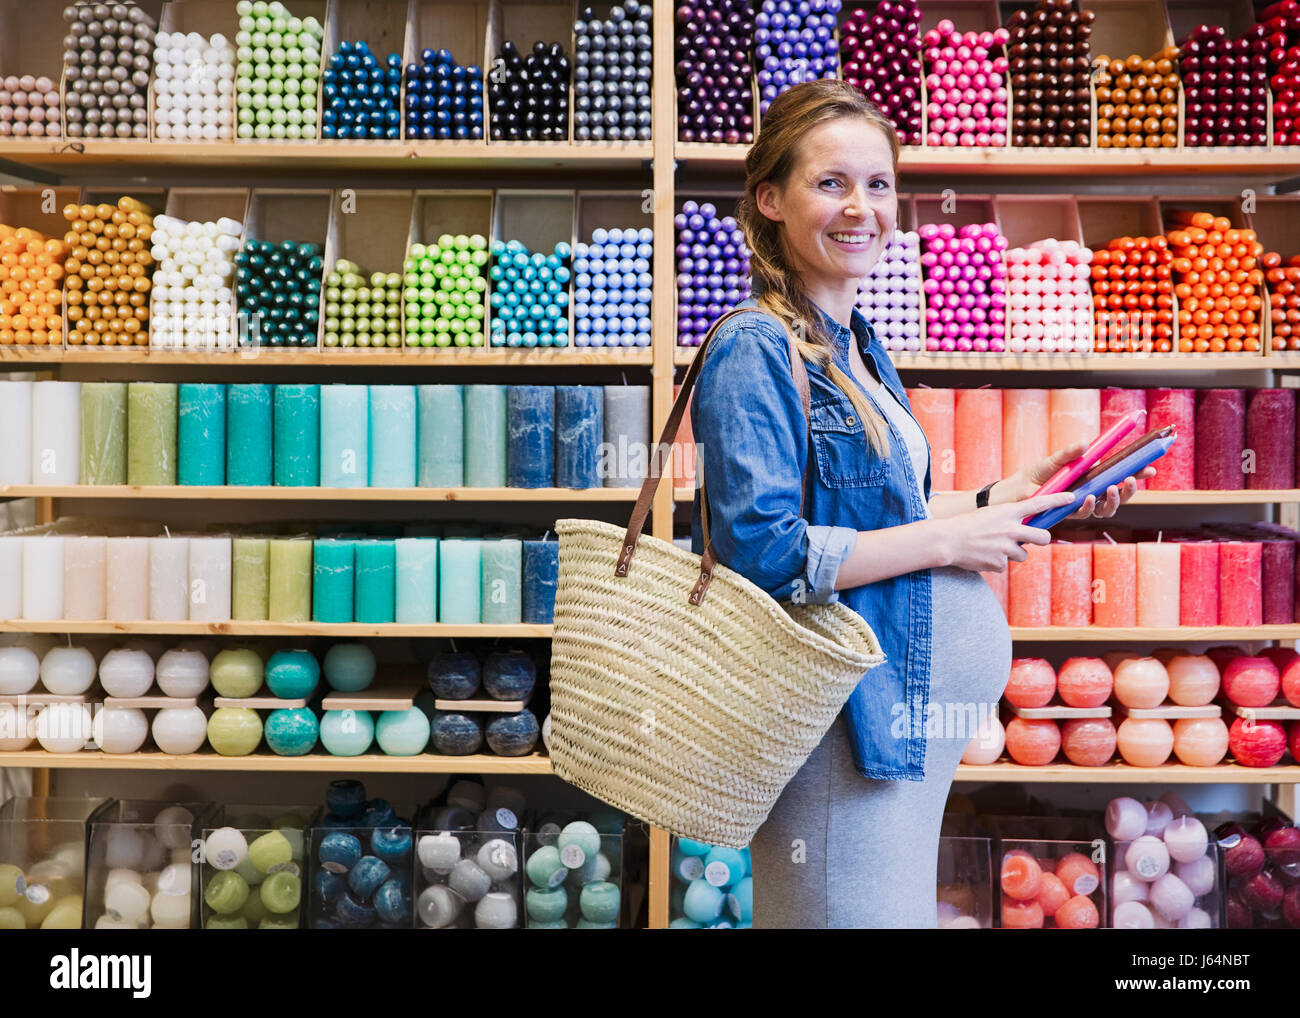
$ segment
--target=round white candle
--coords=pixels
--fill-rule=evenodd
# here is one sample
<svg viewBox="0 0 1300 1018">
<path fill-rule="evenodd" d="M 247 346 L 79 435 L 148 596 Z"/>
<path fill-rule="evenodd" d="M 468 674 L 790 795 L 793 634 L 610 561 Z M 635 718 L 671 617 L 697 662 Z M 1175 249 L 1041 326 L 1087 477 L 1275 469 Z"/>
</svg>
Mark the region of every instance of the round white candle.
<svg viewBox="0 0 1300 1018">
<path fill-rule="evenodd" d="M 153 684 L 155 667 L 153 660 L 146 651 L 138 649 L 116 648 L 107 653 L 99 664 L 100 683 L 107 694 L 114 697 L 137 697 L 145 695 Z"/>
<path fill-rule="evenodd" d="M 49 752 L 62 753 L 73 753 L 83 749 L 93 736 L 92 716 L 89 705 L 78 703 L 56 703 L 49 705 L 40 711 L 35 720 L 35 734 L 42 747 Z"/>
<path fill-rule="evenodd" d="M 158 661 L 155 670 L 158 685 L 164 694 L 171 697 L 193 697 L 203 692 L 209 684 L 209 660 L 201 651 L 188 649 L 174 648 L 165 652 Z"/>
<path fill-rule="evenodd" d="M 145 919 L 151 902 L 151 895 L 142 885 L 120 880 L 105 892 L 105 908 L 110 916 L 115 916 L 119 921 L 137 926 Z"/>
<path fill-rule="evenodd" d="M 105 618 L 106 564 L 106 539 L 101 536 L 70 536 L 64 541 L 63 618 L 71 620 L 100 620 Z"/>
<path fill-rule="evenodd" d="M 191 830 L 194 820 L 193 814 L 183 806 L 173 805 L 162 809 L 154 819 L 155 835 L 163 846 L 172 850 L 187 848 L 191 841 Z M 188 867 L 184 870 L 188 875 Z"/>
<path fill-rule="evenodd" d="M 153 896 L 150 911 L 154 928 L 169 929 L 186 929 L 189 925 L 191 906 L 190 896 L 188 890 L 184 894 L 170 893 L 161 890 Z"/>
<path fill-rule="evenodd" d="M 81 386 L 79 382 L 41 381 L 33 383 L 31 439 L 30 448 L 32 483 L 45 485 L 72 485 L 80 483 L 80 406 Z"/>
<path fill-rule="evenodd" d="M 40 536 L 23 538 L 22 588 L 23 592 L 22 618 L 29 620 L 57 620 L 62 618 L 63 605 L 64 551 L 65 538 L 59 535 L 47 534 Z"/>
<path fill-rule="evenodd" d="M 228 537 L 197 537 L 189 539 L 189 618 L 194 621 L 229 621 L 231 617 L 231 558 L 232 540 Z"/>
<path fill-rule="evenodd" d="M 188 567 L 189 539 L 181 537 L 155 537 L 149 539 L 149 619 L 156 621 L 187 621 L 189 617 Z"/>
<path fill-rule="evenodd" d="M 0 485 L 28 484 L 32 482 L 31 460 L 32 392 L 34 383 L 30 381 L 0 381 L 0 434 L 5 435 L 5 441 L 0 442 Z"/>
<path fill-rule="evenodd" d="M 187 708 L 171 708 L 159 710 L 154 717 L 151 728 L 154 741 L 162 752 L 175 755 L 193 754 L 206 740 L 207 719 L 200 707 Z"/>
<path fill-rule="evenodd" d="M 47 652 L 41 662 L 40 675 L 43 686 L 47 692 L 59 695 L 81 695 L 93 684 L 96 671 L 96 662 L 90 651 L 84 647 L 54 647 Z"/>
<path fill-rule="evenodd" d="M 34 740 L 35 735 L 32 727 L 37 709 L 34 705 L 0 704 L 0 752 L 18 752 L 27 749 Z"/>
<path fill-rule="evenodd" d="M 40 661 L 34 652 L 23 646 L 0 647 L 0 695 L 12 696 L 25 694 L 34 688 L 39 677 Z"/>
<path fill-rule="evenodd" d="M 149 619 L 149 539 L 141 537 L 107 538 L 105 558 L 105 619 L 118 621 L 141 621 Z"/>
<path fill-rule="evenodd" d="M 105 754 L 128 754 L 136 752 L 144 743 L 149 733 L 149 722 L 143 710 L 136 708 L 104 707 L 94 717 L 94 740 Z"/>
</svg>

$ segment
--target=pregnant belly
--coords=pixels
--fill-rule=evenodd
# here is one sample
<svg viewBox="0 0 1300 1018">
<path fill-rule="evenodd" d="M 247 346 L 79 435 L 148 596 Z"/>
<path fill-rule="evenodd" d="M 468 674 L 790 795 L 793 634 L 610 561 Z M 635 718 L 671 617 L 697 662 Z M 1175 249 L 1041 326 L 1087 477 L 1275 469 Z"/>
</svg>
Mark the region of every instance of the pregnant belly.
<svg viewBox="0 0 1300 1018">
<path fill-rule="evenodd" d="M 990 703 L 999 699 L 1008 680 L 1012 655 L 1011 636 L 1005 615 L 994 591 L 979 573 L 955 567 L 931 569 L 933 616 L 930 699 L 934 701 Z"/>
</svg>

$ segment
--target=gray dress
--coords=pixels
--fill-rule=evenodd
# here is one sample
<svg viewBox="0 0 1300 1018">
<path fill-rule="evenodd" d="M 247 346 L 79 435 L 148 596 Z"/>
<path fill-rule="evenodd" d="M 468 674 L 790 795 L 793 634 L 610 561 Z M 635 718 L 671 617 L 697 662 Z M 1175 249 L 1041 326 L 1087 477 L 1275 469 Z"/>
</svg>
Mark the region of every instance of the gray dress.
<svg viewBox="0 0 1300 1018">
<path fill-rule="evenodd" d="M 855 771 L 845 720 L 840 716 L 788 786 L 751 843 L 755 928 L 933 928 L 937 921 L 936 905 L 938 842 L 942 815 L 955 771 L 972 733 L 968 725 L 944 725 L 941 733 L 927 734 L 924 781 L 871 780 Z M 1012 649 L 1006 618 L 994 592 L 979 573 L 948 566 L 932 570 L 933 625 L 929 702 L 942 718 L 969 718 L 971 704 L 993 704 L 999 699 L 1009 676 Z M 907 442 L 919 478 L 924 478 L 927 452 L 921 430 L 885 386 L 878 384 L 870 393 Z"/>
</svg>

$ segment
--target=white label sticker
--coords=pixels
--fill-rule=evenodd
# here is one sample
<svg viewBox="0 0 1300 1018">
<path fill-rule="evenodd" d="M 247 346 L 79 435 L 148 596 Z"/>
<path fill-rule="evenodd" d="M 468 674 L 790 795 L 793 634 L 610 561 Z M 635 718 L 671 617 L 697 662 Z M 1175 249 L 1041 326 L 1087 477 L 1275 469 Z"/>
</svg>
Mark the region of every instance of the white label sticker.
<svg viewBox="0 0 1300 1018">
<path fill-rule="evenodd" d="M 704 864 L 702 859 L 697 856 L 688 856 L 683 859 L 680 865 L 680 869 L 683 879 L 689 882 L 699 879 L 704 873 Z"/>
<path fill-rule="evenodd" d="M 239 863 L 239 855 L 236 851 L 229 849 L 219 850 L 213 855 L 211 862 L 214 867 L 221 870 L 230 870 L 235 868 Z"/>
<path fill-rule="evenodd" d="M 286 871 L 290 873 L 294 876 L 300 876 L 300 870 L 297 864 L 291 860 L 286 862 L 273 864 L 267 872 L 271 874 L 279 872 Z"/>
<path fill-rule="evenodd" d="M 568 873 L 566 869 L 558 869 L 552 873 L 549 879 L 549 887 L 554 888 L 563 883 L 567 877 Z"/>
<path fill-rule="evenodd" d="M 1073 890 L 1076 895 L 1089 895 L 1097 889 L 1099 882 L 1097 877 L 1089 873 L 1084 873 L 1077 877 L 1074 883 Z M 1153 860 L 1150 860 L 1150 866 L 1159 870 Z M 1148 861 L 1150 857 L 1145 857 L 1144 862 Z M 1139 863 L 1139 869 L 1141 870 L 1143 864 Z M 1150 874 L 1153 878 L 1155 873 Z"/>
<path fill-rule="evenodd" d="M 571 869 L 576 869 L 582 866 L 586 859 L 585 854 L 581 847 L 575 844 L 570 844 L 561 850 L 561 860 L 565 866 Z"/>
<path fill-rule="evenodd" d="M 730 879 L 730 871 L 728 866 L 720 861 L 715 861 L 704 867 L 704 877 L 708 883 L 716 887 L 726 886 Z"/>
<path fill-rule="evenodd" d="M 512 830 L 517 827 L 517 818 L 514 812 L 507 808 L 503 807 L 496 810 L 496 817 L 498 824 L 504 828 Z"/>
<path fill-rule="evenodd" d="M 27 887 L 24 896 L 33 905 L 42 905 L 51 899 L 51 893 L 48 888 L 43 885 L 32 885 Z"/>
<path fill-rule="evenodd" d="M 348 868 L 344 865 L 336 861 L 327 861 L 321 863 L 322 867 L 329 872 L 335 874 L 342 874 L 348 872 Z"/>
</svg>

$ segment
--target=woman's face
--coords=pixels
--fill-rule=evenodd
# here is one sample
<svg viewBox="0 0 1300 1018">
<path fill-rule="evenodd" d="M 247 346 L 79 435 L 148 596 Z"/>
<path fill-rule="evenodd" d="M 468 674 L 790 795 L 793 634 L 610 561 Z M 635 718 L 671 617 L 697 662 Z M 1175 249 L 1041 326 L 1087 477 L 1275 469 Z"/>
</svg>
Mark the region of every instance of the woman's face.
<svg viewBox="0 0 1300 1018">
<path fill-rule="evenodd" d="M 784 223 L 787 248 L 805 285 L 832 284 L 861 279 L 871 272 L 894 231 L 897 218 L 897 193 L 890 146 L 882 130 L 856 117 L 841 117 L 815 127 L 801 141 L 799 158 L 783 188 L 766 181 L 756 188 L 757 207 L 767 218 Z"/>
</svg>

